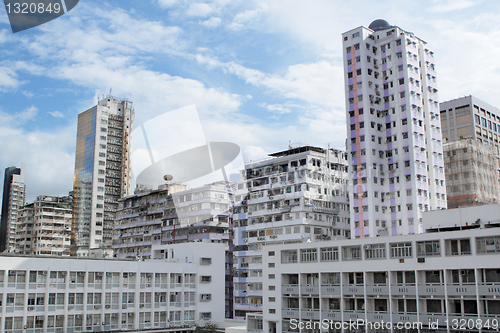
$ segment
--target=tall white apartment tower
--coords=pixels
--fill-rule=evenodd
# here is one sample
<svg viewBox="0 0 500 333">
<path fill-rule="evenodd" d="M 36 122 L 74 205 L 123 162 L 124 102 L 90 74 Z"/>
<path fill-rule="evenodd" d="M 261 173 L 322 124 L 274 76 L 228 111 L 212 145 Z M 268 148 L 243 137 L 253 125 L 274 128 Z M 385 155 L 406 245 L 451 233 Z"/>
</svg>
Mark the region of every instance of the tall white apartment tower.
<svg viewBox="0 0 500 333">
<path fill-rule="evenodd" d="M 71 246 L 71 255 L 88 256 L 90 249 L 105 249 L 108 255 L 113 253 L 112 243 L 115 215 L 119 199 L 131 194 L 131 167 L 132 133 L 134 122 L 134 111 L 132 107 L 132 102 L 118 99 L 108 96 L 93 107 L 78 115 L 78 124 L 75 163 L 75 169 L 73 199 L 73 212 Z"/>
<path fill-rule="evenodd" d="M 349 165 L 351 235 L 356 238 L 419 233 L 423 211 L 447 208 L 439 105 L 438 101 L 434 55 L 425 42 L 412 33 L 390 25 L 384 20 L 376 20 L 367 28 L 362 26 L 346 32 L 342 35 L 343 43 L 344 76 L 346 91 L 347 129 L 347 146 Z"/>
</svg>

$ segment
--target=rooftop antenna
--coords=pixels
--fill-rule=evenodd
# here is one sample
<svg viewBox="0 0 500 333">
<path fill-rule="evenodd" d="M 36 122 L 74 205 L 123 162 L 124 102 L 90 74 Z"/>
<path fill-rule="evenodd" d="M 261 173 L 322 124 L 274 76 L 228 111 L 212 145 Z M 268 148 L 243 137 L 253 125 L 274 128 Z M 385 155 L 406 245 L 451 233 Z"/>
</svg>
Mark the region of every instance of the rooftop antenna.
<svg viewBox="0 0 500 333">
<path fill-rule="evenodd" d="M 291 140 L 289 138 L 289 149 L 293 148 L 291 146 Z"/>
<path fill-rule="evenodd" d="M 112 93 L 112 88 L 110 88 L 110 92 L 109 94 L 111 97 Z"/>
</svg>

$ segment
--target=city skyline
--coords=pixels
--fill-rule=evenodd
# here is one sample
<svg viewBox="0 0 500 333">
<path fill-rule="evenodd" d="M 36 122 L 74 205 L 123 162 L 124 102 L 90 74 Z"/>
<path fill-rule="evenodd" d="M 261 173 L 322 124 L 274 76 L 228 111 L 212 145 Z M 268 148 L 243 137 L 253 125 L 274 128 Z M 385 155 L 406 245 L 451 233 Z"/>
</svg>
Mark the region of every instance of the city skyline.
<svg viewBox="0 0 500 333">
<path fill-rule="evenodd" d="M 415 8 L 410 1 L 402 2 L 365 3 L 365 13 L 357 13 L 354 5 L 318 1 L 290 6 L 268 1 L 242 2 L 237 1 L 183 2 L 161 0 L 139 5 L 114 1 L 98 5 L 94 2 L 83 2 L 66 16 L 25 32 L 12 35 L 5 12 L 0 12 L 0 44 L 6 51 L 0 57 L 0 112 L 2 141 L 15 137 L 14 144 L 0 149 L 2 167 L 27 163 L 27 199 L 32 202 L 38 194 L 65 195 L 72 189 L 77 114 L 97 103 L 97 98 L 109 93 L 134 101 L 138 125 L 159 114 L 192 104 L 197 105 L 207 141 L 229 141 L 240 145 L 245 161 L 254 160 L 281 149 L 291 141 L 345 149 L 345 121 L 341 33 L 358 26 L 368 26 L 373 20 L 381 18 L 408 31 L 413 31 L 432 46 L 435 51 L 441 101 L 471 94 L 493 105 L 500 103 L 492 92 L 496 82 L 493 60 L 500 51 L 493 44 L 487 53 L 474 51 L 496 34 L 494 9 L 500 5 L 492 1 L 426 1 Z"/>
</svg>

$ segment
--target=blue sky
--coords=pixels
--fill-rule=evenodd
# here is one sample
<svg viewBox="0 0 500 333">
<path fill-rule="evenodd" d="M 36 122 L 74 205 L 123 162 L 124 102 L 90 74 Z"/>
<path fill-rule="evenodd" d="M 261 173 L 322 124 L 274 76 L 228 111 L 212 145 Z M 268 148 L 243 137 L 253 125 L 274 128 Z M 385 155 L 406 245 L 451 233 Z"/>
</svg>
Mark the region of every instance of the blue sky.
<svg viewBox="0 0 500 333">
<path fill-rule="evenodd" d="M 134 103 L 137 125 L 165 112 L 194 104 L 198 111 L 206 139 L 210 141 L 227 141 L 239 144 L 246 161 L 262 158 L 268 153 L 284 149 L 289 142 L 302 142 L 315 145 L 345 148 L 345 120 L 341 33 L 380 18 L 415 34 L 427 42 L 436 55 L 440 101 L 471 94 L 495 106 L 500 106 L 500 65 L 498 61 L 500 57 L 500 0 L 401 0 L 397 1 L 277 0 L 152 0 L 138 1 L 116 0 L 103 1 L 81 0 L 79 5 L 59 19 L 26 31 L 12 34 L 4 8 L 0 8 L 0 169 L 10 166 L 27 163 L 28 200 L 33 200 L 38 194 L 63 195 L 72 189 L 77 114 L 96 104 L 97 98 L 112 91 L 112 95 L 127 98 Z"/>
</svg>

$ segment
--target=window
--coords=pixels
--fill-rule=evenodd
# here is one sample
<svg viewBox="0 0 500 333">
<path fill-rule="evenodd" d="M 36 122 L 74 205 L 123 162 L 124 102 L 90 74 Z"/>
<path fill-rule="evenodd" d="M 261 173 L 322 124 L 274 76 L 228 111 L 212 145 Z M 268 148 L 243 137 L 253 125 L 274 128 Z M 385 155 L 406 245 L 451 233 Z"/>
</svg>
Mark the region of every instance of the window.
<svg viewBox="0 0 500 333">
<path fill-rule="evenodd" d="M 210 265 L 212 263 L 212 259 L 210 258 L 201 258 L 200 260 L 200 264 L 203 265 Z"/>
<path fill-rule="evenodd" d="M 433 241 L 425 241 L 417 242 L 417 256 L 420 257 L 436 256 L 440 256 L 440 242 L 439 240 L 435 240 Z"/>
<path fill-rule="evenodd" d="M 361 260 L 361 246 L 343 246 L 342 249 L 342 259 L 347 261 L 352 260 Z"/>
<path fill-rule="evenodd" d="M 363 246 L 365 250 L 365 258 L 368 259 L 385 259 L 386 257 L 386 245 L 384 244 L 368 244 Z"/>
<path fill-rule="evenodd" d="M 317 249 L 315 248 L 311 249 L 302 249 L 300 250 L 301 256 L 301 262 L 317 262 Z"/>
<path fill-rule="evenodd" d="M 492 236 L 488 237 L 478 237 L 477 240 L 477 253 L 482 253 L 480 254 L 489 253 L 499 253 L 500 251 L 500 236 Z"/>
<path fill-rule="evenodd" d="M 281 253 L 281 262 L 284 263 L 297 263 L 297 250 L 282 250 Z"/>
<path fill-rule="evenodd" d="M 268 256 L 275 256 L 275 251 L 268 251 Z"/>
<path fill-rule="evenodd" d="M 330 247 L 326 248 L 321 248 L 321 261 L 338 261 L 339 259 L 338 247 Z"/>
<path fill-rule="evenodd" d="M 200 282 L 204 283 L 208 283 L 211 282 L 211 276 L 201 276 Z"/>
<path fill-rule="evenodd" d="M 405 258 L 412 257 L 412 249 L 411 242 L 405 242 L 403 243 L 391 243 L 390 246 L 391 254 L 391 258 Z"/>
</svg>

